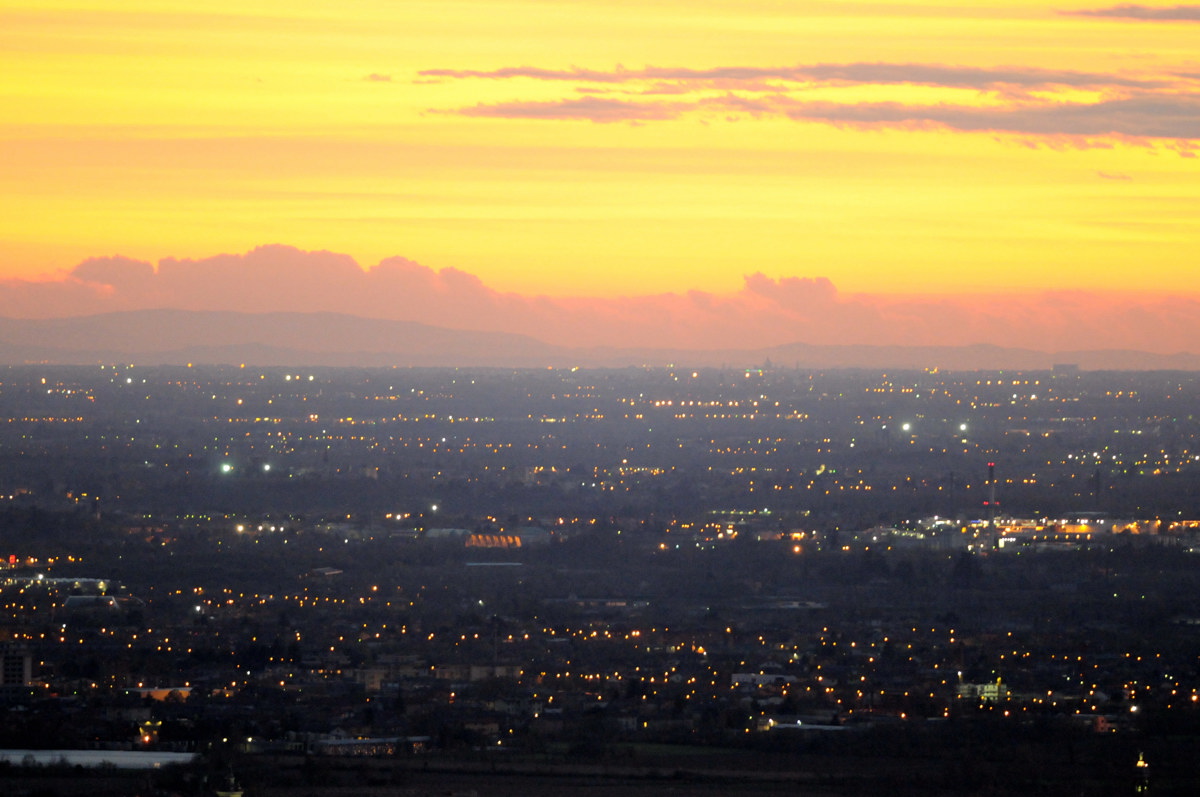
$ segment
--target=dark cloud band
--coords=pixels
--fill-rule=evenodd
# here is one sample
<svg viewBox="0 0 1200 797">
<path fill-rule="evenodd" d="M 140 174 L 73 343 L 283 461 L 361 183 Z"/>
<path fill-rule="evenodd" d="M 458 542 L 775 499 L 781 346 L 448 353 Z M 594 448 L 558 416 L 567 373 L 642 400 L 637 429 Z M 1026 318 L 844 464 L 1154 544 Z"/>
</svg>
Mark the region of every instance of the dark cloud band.
<svg viewBox="0 0 1200 797">
<path fill-rule="evenodd" d="M 1113 18 L 1120 19 L 1162 21 L 1200 21 L 1200 5 L 1181 5 L 1167 8 L 1153 7 L 1129 4 L 1123 4 L 1100 9 L 1069 11 L 1059 12 L 1065 15 Z"/>
</svg>

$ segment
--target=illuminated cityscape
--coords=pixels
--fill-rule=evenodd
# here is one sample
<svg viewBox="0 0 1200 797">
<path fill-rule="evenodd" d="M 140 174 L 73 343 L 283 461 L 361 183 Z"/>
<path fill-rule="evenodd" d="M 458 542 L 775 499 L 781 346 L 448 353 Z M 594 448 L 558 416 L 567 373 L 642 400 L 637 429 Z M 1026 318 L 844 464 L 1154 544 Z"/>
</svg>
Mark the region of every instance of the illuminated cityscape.
<svg viewBox="0 0 1200 797">
<path fill-rule="evenodd" d="M 9 367 L 0 384 L 0 538 L 3 542 L 3 675 L 7 715 L 4 747 L 187 753 L 245 764 L 275 755 L 465 766 L 479 759 L 570 769 L 643 751 L 632 766 L 678 766 L 679 749 L 741 750 L 722 766 L 757 771 L 764 789 L 813 768 L 789 755 L 824 751 L 830 784 L 866 788 L 882 760 L 849 763 L 866 748 L 938 750 L 915 777 L 933 791 L 997 777 L 1014 790 L 1033 776 L 1021 764 L 979 763 L 947 771 L 992 745 L 1062 784 L 1131 783 L 1136 771 L 1122 756 L 1155 749 L 1155 783 L 1193 783 L 1186 769 L 1170 769 L 1169 733 L 1200 726 L 1200 619 L 1193 604 L 1200 539 L 1200 448 L 1194 373 L 1042 372 L 804 372 L 767 366 L 751 369 L 493 370 Z M 1058 733 L 1080 757 L 1075 767 L 1048 765 L 1022 738 Z"/>
</svg>

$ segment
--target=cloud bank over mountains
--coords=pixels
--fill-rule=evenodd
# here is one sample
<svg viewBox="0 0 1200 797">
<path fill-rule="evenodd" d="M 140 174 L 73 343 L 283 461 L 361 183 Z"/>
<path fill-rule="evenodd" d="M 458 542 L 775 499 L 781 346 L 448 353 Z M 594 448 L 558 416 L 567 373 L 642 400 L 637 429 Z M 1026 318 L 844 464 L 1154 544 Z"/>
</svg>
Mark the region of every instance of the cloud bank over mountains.
<svg viewBox="0 0 1200 797">
<path fill-rule="evenodd" d="M 243 254 L 224 254 L 196 260 L 167 258 L 155 264 L 121 257 L 90 258 L 58 278 L 44 281 L 10 280 L 0 282 L 0 317 L 52 318 L 141 309 L 219 310 L 252 313 L 281 312 L 338 312 L 372 318 L 411 321 L 453 329 L 523 334 L 559 346 L 667 347 L 685 349 L 748 348 L 792 343 L 927 346 L 954 346 L 984 343 L 1045 351 L 1105 348 L 1137 349 L 1154 352 L 1200 351 L 1200 297 L 1074 292 L 1036 292 L 962 296 L 893 296 L 841 293 L 827 277 L 772 277 L 756 272 L 745 275 L 741 289 L 728 293 L 697 291 L 621 297 L 567 297 L 529 296 L 495 290 L 470 273 L 451 268 L 436 270 L 402 257 L 389 258 L 368 269 L 346 255 L 270 244 Z"/>
</svg>

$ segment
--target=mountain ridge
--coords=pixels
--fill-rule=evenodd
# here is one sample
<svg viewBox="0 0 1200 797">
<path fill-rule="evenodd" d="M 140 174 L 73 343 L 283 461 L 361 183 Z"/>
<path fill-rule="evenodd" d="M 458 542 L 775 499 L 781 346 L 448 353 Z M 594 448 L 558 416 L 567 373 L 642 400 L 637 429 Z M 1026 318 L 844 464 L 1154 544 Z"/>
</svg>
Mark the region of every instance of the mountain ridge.
<svg viewBox="0 0 1200 797">
<path fill-rule="evenodd" d="M 567 347 L 515 333 L 452 329 L 417 322 L 371 318 L 332 312 L 278 312 L 190 311 L 161 309 L 113 312 L 51 319 L 0 318 L 0 365 L 39 363 L 66 365 L 125 363 L 142 365 L 249 364 L 264 366 L 432 367 L 617 367 L 677 365 L 681 367 L 758 367 L 768 362 L 780 367 L 829 368 L 990 370 L 1005 369 L 1042 370 L 1067 362 L 1089 370 L 1200 370 L 1200 354 L 1181 352 L 1169 354 L 1117 349 L 1082 350 L 1051 352 L 981 343 L 961 346 L 906 346 L 891 344 L 812 344 L 800 342 L 752 348 L 709 349 L 594 347 Z"/>
</svg>

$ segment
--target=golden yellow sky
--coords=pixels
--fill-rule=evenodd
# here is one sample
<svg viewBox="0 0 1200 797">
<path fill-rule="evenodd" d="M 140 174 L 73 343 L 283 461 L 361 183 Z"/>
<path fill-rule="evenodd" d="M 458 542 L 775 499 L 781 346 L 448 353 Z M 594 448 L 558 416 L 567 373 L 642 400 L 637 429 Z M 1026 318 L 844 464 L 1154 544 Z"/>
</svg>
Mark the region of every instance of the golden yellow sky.
<svg viewBox="0 0 1200 797">
<path fill-rule="evenodd" d="M 1200 293 L 1200 24 L 1200 5 L 1054 2 L 870 2 L 498 0 L 353 0 L 349 2 L 0 0 L 0 276 L 33 280 L 62 274 L 88 257 L 120 254 L 133 259 L 201 258 L 273 243 L 349 254 L 366 267 L 397 254 L 433 268 L 465 270 L 496 290 L 558 297 L 739 290 L 745 275 L 828 278 L 843 293 L 966 293 L 1074 288 Z"/>
</svg>

